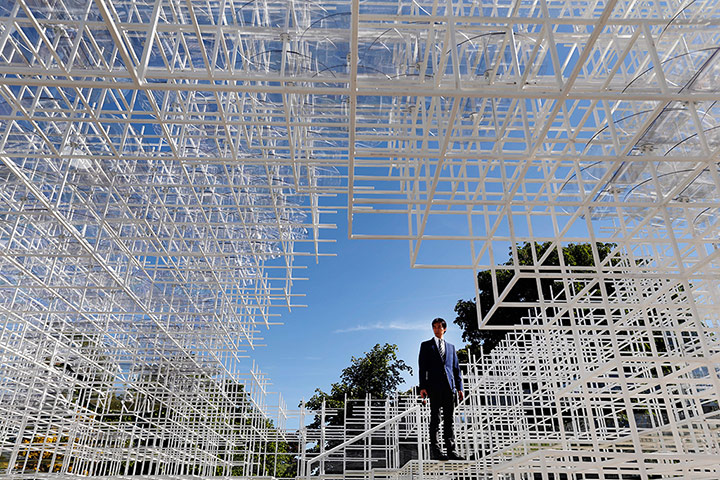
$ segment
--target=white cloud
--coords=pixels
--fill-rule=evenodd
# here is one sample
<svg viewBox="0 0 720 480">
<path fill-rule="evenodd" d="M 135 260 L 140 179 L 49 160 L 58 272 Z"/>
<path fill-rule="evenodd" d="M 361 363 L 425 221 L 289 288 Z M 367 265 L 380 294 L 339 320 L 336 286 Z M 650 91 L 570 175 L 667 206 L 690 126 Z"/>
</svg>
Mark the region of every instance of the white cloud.
<svg viewBox="0 0 720 480">
<path fill-rule="evenodd" d="M 427 325 L 423 323 L 415 322 L 412 323 L 403 321 L 392 321 L 390 322 L 377 322 L 370 324 L 361 324 L 350 327 L 335 330 L 334 333 L 345 333 L 372 330 L 401 330 L 414 331 L 427 329 Z"/>
</svg>

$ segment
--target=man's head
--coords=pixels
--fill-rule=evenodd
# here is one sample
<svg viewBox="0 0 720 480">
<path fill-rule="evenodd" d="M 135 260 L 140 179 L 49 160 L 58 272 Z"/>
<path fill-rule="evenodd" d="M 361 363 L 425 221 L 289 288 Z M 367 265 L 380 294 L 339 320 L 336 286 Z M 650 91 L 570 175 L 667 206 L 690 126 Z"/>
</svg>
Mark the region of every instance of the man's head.
<svg viewBox="0 0 720 480">
<path fill-rule="evenodd" d="M 435 318 L 432 322 L 432 326 L 434 334 L 437 338 L 442 338 L 445 333 L 447 329 L 447 324 L 445 320 L 441 318 Z"/>
</svg>

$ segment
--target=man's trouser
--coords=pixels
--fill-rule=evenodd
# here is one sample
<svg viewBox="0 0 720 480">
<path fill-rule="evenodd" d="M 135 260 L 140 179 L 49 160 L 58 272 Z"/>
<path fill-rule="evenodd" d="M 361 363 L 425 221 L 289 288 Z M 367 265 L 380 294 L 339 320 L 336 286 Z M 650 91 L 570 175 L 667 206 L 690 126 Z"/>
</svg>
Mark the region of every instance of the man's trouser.
<svg viewBox="0 0 720 480">
<path fill-rule="evenodd" d="M 453 392 L 449 388 L 439 389 L 430 393 L 430 422 L 429 429 L 431 448 L 440 451 L 440 445 L 438 441 L 438 431 L 441 420 L 443 424 L 443 436 L 446 448 L 448 453 L 455 451 L 455 442 L 453 422 L 454 402 L 454 397 Z"/>
</svg>

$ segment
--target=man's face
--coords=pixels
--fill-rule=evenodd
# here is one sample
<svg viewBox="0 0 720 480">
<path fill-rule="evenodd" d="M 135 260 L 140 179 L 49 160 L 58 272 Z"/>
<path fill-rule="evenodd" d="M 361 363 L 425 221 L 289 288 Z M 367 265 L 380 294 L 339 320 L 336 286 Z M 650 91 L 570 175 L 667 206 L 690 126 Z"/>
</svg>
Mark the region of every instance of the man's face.
<svg viewBox="0 0 720 480">
<path fill-rule="evenodd" d="M 434 334 L 437 338 L 442 338 L 445 333 L 447 329 L 448 328 L 443 328 L 442 323 L 441 324 L 440 322 L 432 324 L 432 326 Z"/>
</svg>

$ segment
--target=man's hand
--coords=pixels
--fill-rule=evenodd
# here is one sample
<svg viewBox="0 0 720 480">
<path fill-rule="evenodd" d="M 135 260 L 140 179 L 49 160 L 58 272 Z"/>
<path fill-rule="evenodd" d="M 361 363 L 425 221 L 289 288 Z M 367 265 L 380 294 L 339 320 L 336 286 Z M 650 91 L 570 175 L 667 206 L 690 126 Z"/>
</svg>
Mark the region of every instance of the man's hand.
<svg viewBox="0 0 720 480">
<path fill-rule="evenodd" d="M 462 390 L 458 390 L 458 401 L 461 402 L 462 402 L 464 398 L 464 394 Z"/>
<path fill-rule="evenodd" d="M 421 397 L 421 398 L 425 399 L 427 396 L 428 395 L 426 389 L 421 389 L 419 393 Z"/>
</svg>

